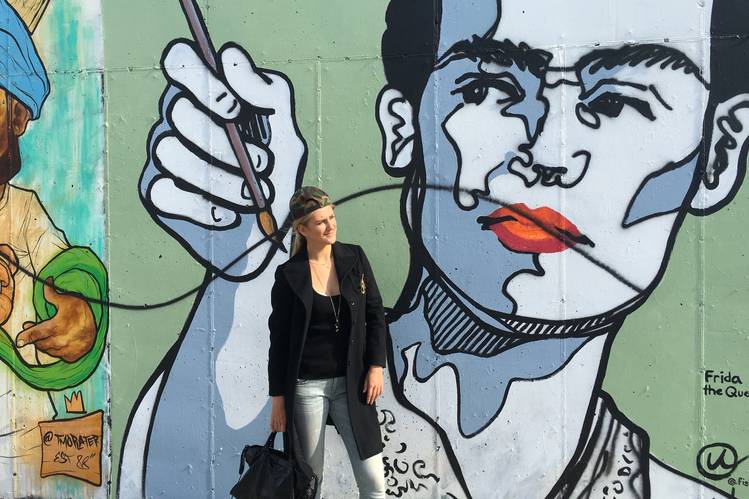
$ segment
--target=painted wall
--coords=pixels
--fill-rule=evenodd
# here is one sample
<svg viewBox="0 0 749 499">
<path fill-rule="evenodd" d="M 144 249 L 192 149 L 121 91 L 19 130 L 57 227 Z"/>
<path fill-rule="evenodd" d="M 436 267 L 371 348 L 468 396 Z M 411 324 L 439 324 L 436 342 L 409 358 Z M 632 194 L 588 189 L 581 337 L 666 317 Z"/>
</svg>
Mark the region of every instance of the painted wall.
<svg viewBox="0 0 749 499">
<path fill-rule="evenodd" d="M 0 288 L 3 297 L 0 315 L 0 410 L 3 414 L 0 432 L 0 497 L 107 497 L 111 469 L 109 419 L 110 369 L 108 359 L 108 292 L 105 193 L 105 144 L 102 64 L 103 50 L 100 4 L 95 1 L 72 1 L 64 2 L 26 1 L 0 2 L 0 24 L 2 28 L 2 136 L 0 176 Z"/>
<path fill-rule="evenodd" d="M 337 199 L 338 240 L 362 245 L 372 263 L 390 320 L 386 393 L 378 402 L 389 497 L 749 497 L 748 432 L 747 258 L 741 228 L 749 210 L 744 181 L 749 93 L 744 76 L 749 11 L 738 2 L 663 2 L 656 16 L 648 2 L 454 1 L 379 0 L 355 4 L 341 1 L 197 2 L 214 45 L 243 47 L 224 52 L 225 76 L 214 80 L 195 48 L 180 2 L 51 0 L 30 36 L 48 75 L 50 91 L 42 109 L 19 139 L 22 168 L 9 184 L 35 195 L 65 242 L 49 259 L 71 247 L 85 248 L 95 288 L 78 289 L 85 276 L 58 283 L 58 291 L 77 291 L 85 298 L 70 327 L 49 328 L 65 350 L 77 344 L 69 334 L 88 339 L 74 352 L 61 352 L 41 338 L 30 355 L 17 342 L 22 327 L 6 328 L 0 407 L 7 415 L 0 429 L 0 497 L 227 497 L 243 445 L 263 442 L 268 434 L 267 325 L 275 268 L 289 258 L 264 239 L 240 170 L 217 122 L 237 121 L 245 138 L 279 226 L 289 212 L 285 202 L 298 185 L 319 185 Z M 354 497 L 356 488 L 343 445 L 334 429 L 327 429 L 325 496 Z M 28 290 L 13 305 L 32 310 L 34 323 L 63 316 Z M 14 269 L 9 257 L 0 262 L 18 290 L 49 261 Z M 270 135 L 250 134 L 251 103 Z M 98 471 L 75 465 L 90 450 L 101 461 Z M 37 380 L 25 366 L 45 365 Z M 53 435 L 76 435 L 74 446 Z M 58 369 L 79 366 L 70 379 Z M 18 233 L 18 216 L 5 225 Z"/>
</svg>

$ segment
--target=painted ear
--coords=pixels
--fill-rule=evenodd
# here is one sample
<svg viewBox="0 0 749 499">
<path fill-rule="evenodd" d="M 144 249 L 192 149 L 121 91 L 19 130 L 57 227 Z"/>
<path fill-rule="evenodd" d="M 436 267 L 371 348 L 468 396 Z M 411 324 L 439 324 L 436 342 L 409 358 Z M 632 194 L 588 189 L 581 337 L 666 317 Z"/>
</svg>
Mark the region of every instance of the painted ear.
<svg viewBox="0 0 749 499">
<path fill-rule="evenodd" d="M 395 89 L 387 87 L 379 93 L 377 105 L 377 119 L 382 136 L 382 159 L 383 165 L 390 175 L 397 176 L 406 175 L 413 158 L 413 152 L 415 136 L 413 107 L 401 92 Z"/>
<path fill-rule="evenodd" d="M 18 137 L 24 133 L 31 118 L 31 113 L 26 106 L 14 98 L 10 96 L 11 108 L 11 123 L 14 135 Z"/>
<path fill-rule="evenodd" d="M 694 213 L 703 215 L 715 212 L 730 202 L 743 181 L 747 165 L 747 150 L 749 146 L 749 94 L 739 94 L 718 105 L 714 114 L 713 131 L 710 146 L 706 151 L 707 159 L 698 188 L 691 202 L 691 209 Z"/>
</svg>

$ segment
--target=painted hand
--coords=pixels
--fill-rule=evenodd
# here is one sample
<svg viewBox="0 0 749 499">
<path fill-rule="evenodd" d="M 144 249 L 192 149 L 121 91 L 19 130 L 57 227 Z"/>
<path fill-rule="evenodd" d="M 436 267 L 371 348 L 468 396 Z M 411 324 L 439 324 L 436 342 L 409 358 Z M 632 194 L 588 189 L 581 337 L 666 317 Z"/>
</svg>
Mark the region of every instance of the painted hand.
<svg viewBox="0 0 749 499">
<path fill-rule="evenodd" d="M 269 241 L 247 256 L 242 254 L 265 237 L 256 225 L 255 205 L 224 128 L 225 122 L 236 122 L 258 179 L 280 227 L 288 214 L 288 201 L 299 181 L 307 149 L 295 121 L 292 85 L 282 73 L 257 68 L 248 54 L 237 45 L 227 45 L 218 54 L 218 75 L 208 67 L 190 42 L 178 41 L 168 45 L 163 58 L 164 73 L 172 85 L 165 94 L 162 104 L 162 121 L 155 129 L 150 144 L 151 159 L 141 180 L 141 191 L 144 203 L 156 220 L 182 241 L 196 258 L 216 272 L 236 278 L 246 276 L 258 270 L 272 246 Z"/>
<path fill-rule="evenodd" d="M 367 374 L 365 379 L 363 391 L 366 395 L 367 404 L 371 405 L 375 403 L 376 399 L 383 393 L 384 389 L 383 368 L 379 366 L 371 366 Z"/>
<path fill-rule="evenodd" d="M 0 247 L 0 326 L 7 321 L 13 309 L 13 302 L 15 290 L 15 282 L 14 275 L 17 271 L 17 257 L 13 249 L 9 245 L 1 244 Z"/>
<path fill-rule="evenodd" d="M 54 357 L 60 358 L 65 361 L 71 363 L 81 358 L 93 347 L 96 337 L 96 326 L 93 314 L 89 305 L 86 301 L 78 297 L 57 292 L 54 288 L 54 281 L 49 277 L 44 288 L 44 298 L 58 309 L 52 318 L 38 323 L 28 322 L 24 324 L 24 330 L 16 337 L 16 343 L 19 348 L 33 343 L 38 350 Z"/>
</svg>

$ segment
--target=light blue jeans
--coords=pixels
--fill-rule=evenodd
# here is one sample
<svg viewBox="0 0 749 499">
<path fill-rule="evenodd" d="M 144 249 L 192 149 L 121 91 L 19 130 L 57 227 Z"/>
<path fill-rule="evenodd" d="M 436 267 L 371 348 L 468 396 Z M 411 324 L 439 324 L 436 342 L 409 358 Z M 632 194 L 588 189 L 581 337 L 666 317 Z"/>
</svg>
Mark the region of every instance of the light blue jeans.
<svg viewBox="0 0 749 499">
<path fill-rule="evenodd" d="M 294 404 L 294 422 L 303 457 L 320 479 L 320 484 L 316 498 L 320 499 L 324 465 L 325 424 L 329 414 L 345 444 L 359 491 L 359 499 L 386 499 L 383 459 L 382 452 L 365 460 L 360 459 L 349 415 L 346 392 L 346 377 L 316 380 L 297 380 Z"/>
</svg>

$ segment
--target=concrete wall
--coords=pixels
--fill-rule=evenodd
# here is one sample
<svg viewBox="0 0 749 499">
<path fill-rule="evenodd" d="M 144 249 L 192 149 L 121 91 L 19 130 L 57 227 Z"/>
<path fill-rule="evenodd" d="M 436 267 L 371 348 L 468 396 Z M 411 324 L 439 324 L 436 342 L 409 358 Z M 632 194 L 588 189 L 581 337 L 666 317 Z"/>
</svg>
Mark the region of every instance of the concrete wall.
<svg viewBox="0 0 749 499">
<path fill-rule="evenodd" d="M 217 50 L 230 41 L 245 49 L 225 52 L 227 88 L 189 50 L 192 37 L 179 2 L 51 0 L 34 27 L 34 2 L 14 2 L 29 26 L 51 88 L 42 109 L 19 139 L 22 168 L 10 181 L 16 196 L 36 194 L 57 248 L 37 263 L 14 250 L 18 268 L 0 258 L 0 269 L 13 277 L 13 316 L 4 323 L 1 407 L 8 423 L 0 428 L 0 497 L 227 497 L 244 444 L 264 442 L 268 432 L 267 361 L 269 298 L 275 267 L 289 258 L 262 239 L 241 174 L 203 109 L 247 125 L 249 101 L 257 106 L 271 138 L 248 137 L 252 159 L 261 164 L 260 183 L 273 186 L 272 210 L 279 223 L 288 215 L 287 199 L 298 185 L 319 185 L 337 199 L 338 240 L 362 245 L 371 260 L 391 320 L 385 395 L 379 402 L 388 495 L 398 497 L 746 497 L 749 485 L 747 330 L 747 259 L 741 227 L 749 211 L 744 181 L 749 95 L 744 76 L 748 11 L 737 2 L 661 2 L 656 13 L 648 2 L 467 1 L 344 1 L 197 2 Z M 327 432 L 325 496 L 353 497 L 356 489 L 343 445 L 331 428 Z M 10 221 L 0 227 L 0 243 L 13 248 L 29 227 L 0 202 Z M 37 279 L 61 253 L 79 257 L 51 274 L 61 298 Z M 22 310 L 41 332 L 18 346 Z M 58 308 L 72 311 L 66 324 L 50 327 Z M 381 43 L 389 3 L 391 31 L 383 58 Z M 254 66 L 270 83 L 248 74 Z"/>
</svg>

